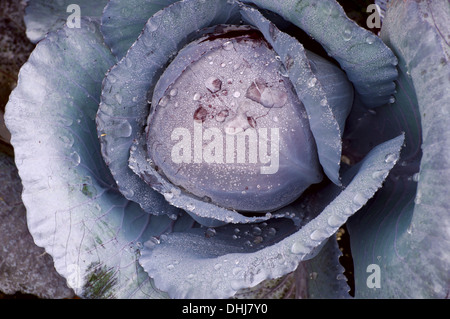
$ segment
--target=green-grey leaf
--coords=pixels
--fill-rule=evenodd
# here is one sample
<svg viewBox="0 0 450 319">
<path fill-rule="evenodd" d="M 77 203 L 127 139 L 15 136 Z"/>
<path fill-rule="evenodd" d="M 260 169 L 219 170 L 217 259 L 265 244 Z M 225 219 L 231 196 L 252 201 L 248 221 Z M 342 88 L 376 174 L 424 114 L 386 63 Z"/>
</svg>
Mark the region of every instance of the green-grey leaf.
<svg viewBox="0 0 450 319">
<path fill-rule="evenodd" d="M 158 235 L 174 222 L 170 218 L 151 216 L 140 209 L 138 205 L 128 201 L 120 194 L 101 156 L 99 143 L 96 137 L 95 117 L 100 97 L 102 79 L 105 72 L 117 61 L 105 45 L 97 23 L 82 19 L 81 28 L 63 28 L 49 35 L 36 46 L 28 61 L 20 70 L 18 85 L 12 93 L 6 108 L 6 123 L 12 135 L 11 141 L 15 149 L 15 159 L 24 188 L 22 196 L 27 212 L 28 226 L 37 245 L 43 247 L 53 257 L 57 271 L 67 279 L 69 284 L 79 296 L 94 296 L 98 298 L 115 297 L 165 297 L 163 293 L 156 289 L 136 262 L 141 242 Z"/>
<path fill-rule="evenodd" d="M 117 0 L 110 0 L 105 8 L 102 18 L 102 24 L 101 29 L 105 38 L 105 42 L 109 45 L 112 51 L 119 59 L 123 57 L 142 31 L 148 19 L 160 10 L 177 1 L 178 0 L 129 0 L 125 1 Z"/>
<path fill-rule="evenodd" d="M 255 286 L 263 280 L 280 277 L 295 270 L 299 262 L 312 257 L 317 254 L 324 243 L 354 212 L 360 209 L 381 185 L 389 171 L 395 163 L 404 140 L 402 135 L 375 148 L 360 165 L 359 170 L 349 185 L 315 218 L 291 235 L 283 235 L 281 241 L 261 247 L 248 246 L 244 247 L 225 230 L 222 234 L 222 227 L 216 228 L 214 236 L 206 236 L 196 229 L 189 232 L 174 232 L 168 235 L 157 245 L 145 246 L 141 253 L 140 263 L 148 274 L 153 278 L 158 288 L 167 291 L 172 298 L 223 298 L 232 296 L 240 289 Z"/>
<path fill-rule="evenodd" d="M 450 239 L 448 194 L 450 165 L 448 156 L 450 149 L 449 116 L 450 94 L 448 88 L 450 84 L 449 49 L 448 41 L 450 34 L 447 24 L 450 17 L 450 4 L 446 1 L 424 2 L 394 1 L 386 14 L 382 30 L 382 38 L 399 58 L 400 74 L 396 103 L 390 107 L 401 109 L 405 120 L 399 121 L 397 125 L 404 125 L 408 129 L 417 125 L 419 114 L 422 127 L 418 137 L 416 130 L 411 130 L 412 134 L 406 133 L 407 151 L 400 159 L 401 166 L 394 168 L 391 175 L 396 178 L 388 180 L 382 190 L 368 206 L 349 220 L 349 228 L 355 268 L 355 297 L 364 298 L 448 298 L 450 283 L 450 263 L 447 251 Z M 370 288 L 373 278 L 367 268 L 371 263 L 379 266 L 380 288 Z M 414 145 L 421 142 L 420 133 L 423 141 L 422 147 L 423 157 L 420 152 L 414 151 Z M 420 161 L 420 173 L 417 173 L 417 162 Z"/>
<path fill-rule="evenodd" d="M 337 60 L 354 86 L 364 104 L 368 107 L 375 107 L 388 103 L 395 89 L 394 81 L 397 76 L 396 66 L 398 61 L 395 56 L 381 40 L 370 32 L 360 27 L 353 21 L 348 18 L 340 5 L 333 0 L 287 0 L 283 1 L 261 0 L 243 0 L 242 2 L 254 3 L 259 7 L 275 12 L 302 29 L 319 42 L 330 55 Z"/>
</svg>

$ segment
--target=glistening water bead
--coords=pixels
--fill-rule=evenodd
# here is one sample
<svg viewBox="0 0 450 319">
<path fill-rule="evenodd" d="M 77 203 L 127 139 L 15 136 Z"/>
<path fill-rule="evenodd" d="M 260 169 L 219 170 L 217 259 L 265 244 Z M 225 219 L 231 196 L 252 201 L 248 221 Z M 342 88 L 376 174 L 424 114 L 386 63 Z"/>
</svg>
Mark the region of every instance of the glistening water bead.
<svg viewBox="0 0 450 319">
<path fill-rule="evenodd" d="M 283 66 L 282 61 L 258 31 L 248 26 L 222 26 L 220 33 L 209 34 L 185 47 L 170 64 L 155 87 L 152 104 L 155 108 L 148 119 L 148 154 L 160 173 L 172 183 L 199 198 L 207 198 L 214 204 L 239 211 L 268 212 L 284 206 L 296 199 L 305 189 L 322 179 L 317 158 L 317 153 L 303 104 L 298 98 L 289 79 L 278 73 Z"/>
</svg>

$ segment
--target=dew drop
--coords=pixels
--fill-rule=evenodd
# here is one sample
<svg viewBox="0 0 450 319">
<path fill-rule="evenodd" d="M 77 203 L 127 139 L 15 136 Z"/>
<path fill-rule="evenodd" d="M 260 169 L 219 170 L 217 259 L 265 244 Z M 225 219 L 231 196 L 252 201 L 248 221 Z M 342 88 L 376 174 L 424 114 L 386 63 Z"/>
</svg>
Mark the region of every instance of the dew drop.
<svg viewBox="0 0 450 319">
<path fill-rule="evenodd" d="M 80 164 L 81 160 L 79 154 L 75 151 L 70 154 L 70 160 L 71 160 L 74 167 L 76 167 Z"/>
<path fill-rule="evenodd" d="M 117 125 L 116 126 L 114 131 L 114 135 L 118 137 L 127 137 L 131 136 L 132 132 L 132 128 L 130 124 L 127 120 L 125 120 Z"/>
<path fill-rule="evenodd" d="M 367 201 L 364 195 L 363 194 L 358 192 L 358 194 L 357 192 L 353 198 L 353 203 L 359 206 L 363 206 L 366 202 Z"/>
<path fill-rule="evenodd" d="M 239 98 L 241 95 L 242 94 L 238 91 L 235 91 L 233 94 L 233 95 L 235 98 Z"/>
<path fill-rule="evenodd" d="M 307 86 L 310 88 L 314 87 L 316 85 L 317 79 L 318 78 L 312 77 L 309 81 L 308 79 Z"/>
<path fill-rule="evenodd" d="M 216 234 L 216 230 L 213 228 L 207 228 L 205 232 L 205 237 L 210 238 L 215 236 Z"/>
<path fill-rule="evenodd" d="M 419 173 L 415 173 L 413 176 L 413 178 L 412 178 L 414 182 L 418 182 L 420 178 L 420 174 Z"/>
<path fill-rule="evenodd" d="M 256 235 L 261 235 L 262 231 L 260 227 L 256 226 L 254 228 L 253 226 L 252 233 L 253 235 L 258 236 Z"/>
<path fill-rule="evenodd" d="M 326 98 L 325 98 L 321 100 L 320 103 L 321 106 L 327 106 L 328 102 Z"/>
<path fill-rule="evenodd" d="M 370 35 L 368 36 L 367 36 L 365 40 L 367 44 L 373 44 L 375 42 L 376 38 L 376 36 L 374 35 Z"/>
<path fill-rule="evenodd" d="M 294 254 L 306 254 L 310 252 L 310 249 L 303 244 L 304 243 L 299 242 L 295 242 L 291 247 L 291 252 Z"/>
<path fill-rule="evenodd" d="M 420 190 L 418 190 L 415 197 L 414 202 L 414 203 L 418 205 L 421 204 L 422 200 L 422 194 Z"/>
<path fill-rule="evenodd" d="M 372 173 L 372 178 L 375 180 L 380 181 L 384 180 L 385 177 L 387 173 L 385 170 L 377 170 Z"/>
<path fill-rule="evenodd" d="M 153 32 L 157 30 L 158 28 L 158 24 L 153 20 L 155 19 L 150 19 L 147 23 L 147 29 L 149 32 Z"/>
<path fill-rule="evenodd" d="M 122 102 L 122 96 L 121 95 L 117 93 L 117 94 L 114 95 L 115 98 L 118 103 L 121 104 Z"/>
<path fill-rule="evenodd" d="M 310 234 L 310 238 L 315 241 L 320 241 L 328 237 L 330 235 L 325 230 L 321 229 L 317 229 Z"/>
<path fill-rule="evenodd" d="M 350 27 L 348 26 L 344 28 L 343 33 L 343 37 L 344 41 L 349 41 L 352 37 L 352 31 Z"/>
<path fill-rule="evenodd" d="M 341 225 L 345 222 L 345 219 L 338 215 L 334 214 L 330 216 L 327 221 L 328 225 L 332 227 L 337 227 Z"/>
<path fill-rule="evenodd" d="M 229 115 L 229 111 L 227 110 L 223 110 L 219 112 L 215 117 L 216 121 L 221 122 L 225 121 L 226 117 Z"/>
<path fill-rule="evenodd" d="M 125 64 L 127 68 L 131 68 L 132 66 L 132 62 L 130 58 L 125 58 Z"/>
<path fill-rule="evenodd" d="M 311 272 L 309 275 L 309 276 L 311 280 L 315 280 L 317 278 L 318 274 L 317 272 Z"/>
<path fill-rule="evenodd" d="M 120 189 L 121 193 L 128 199 L 131 199 L 134 195 L 134 191 L 131 189 Z"/>
<path fill-rule="evenodd" d="M 396 100 L 394 96 L 391 96 L 389 99 L 389 103 L 391 104 L 395 103 Z"/>
<path fill-rule="evenodd" d="M 198 107 L 194 113 L 193 118 L 196 122 L 204 122 L 206 120 L 208 113 L 208 111 L 204 108 L 201 106 L 199 107 Z"/>
<path fill-rule="evenodd" d="M 166 268 L 169 270 L 172 270 L 176 267 L 172 264 L 169 264 L 169 266 L 168 264 Z"/>
<path fill-rule="evenodd" d="M 171 90 L 170 89 L 169 95 L 172 97 L 176 96 L 178 94 L 178 90 L 175 88 Z"/>
<path fill-rule="evenodd" d="M 234 47 L 233 43 L 232 41 L 228 41 L 224 43 L 223 43 L 222 47 L 225 51 L 229 51 L 233 49 Z"/>
<path fill-rule="evenodd" d="M 169 101 L 169 98 L 167 96 L 163 96 L 160 100 L 158 104 L 159 106 L 163 107 L 167 105 Z"/>
<path fill-rule="evenodd" d="M 392 154 L 387 154 L 385 158 L 385 162 L 388 163 L 392 163 L 397 161 L 398 159 L 398 155 L 395 153 L 390 153 Z"/>
<path fill-rule="evenodd" d="M 209 77 L 204 83 L 206 87 L 209 91 L 213 93 L 217 92 L 221 89 L 222 85 L 222 81 L 216 77 Z"/>
<path fill-rule="evenodd" d="M 277 231 L 276 230 L 276 229 L 272 227 L 267 230 L 267 234 L 270 236 L 275 236 Z"/>
<path fill-rule="evenodd" d="M 195 205 L 190 203 L 186 205 L 186 209 L 190 211 L 196 210 L 195 209 Z"/>
<path fill-rule="evenodd" d="M 195 93 L 193 97 L 193 100 L 196 101 L 200 100 L 201 96 L 199 93 Z"/>
</svg>

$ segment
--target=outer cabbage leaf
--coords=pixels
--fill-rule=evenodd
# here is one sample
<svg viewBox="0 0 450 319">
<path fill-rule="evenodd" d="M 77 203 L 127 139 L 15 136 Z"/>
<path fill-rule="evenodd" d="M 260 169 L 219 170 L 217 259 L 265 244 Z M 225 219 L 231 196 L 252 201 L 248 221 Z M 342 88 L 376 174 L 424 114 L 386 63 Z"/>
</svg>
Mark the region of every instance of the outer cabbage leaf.
<svg viewBox="0 0 450 319">
<path fill-rule="evenodd" d="M 37 245 L 45 248 L 54 260 L 56 270 L 65 277 L 77 295 L 94 298 L 105 298 L 118 297 L 123 298 L 164 297 L 165 294 L 154 288 L 153 284 L 136 262 L 140 247 L 140 243 L 159 235 L 167 229 L 180 229 L 185 224 L 190 227 L 193 220 L 180 217 L 176 222 L 167 216 L 160 217 L 148 215 L 136 204 L 125 199 L 120 193 L 101 156 L 99 143 L 96 137 L 95 117 L 100 97 L 101 83 L 105 73 L 116 61 L 109 48 L 105 46 L 97 23 L 82 20 L 82 28 L 76 29 L 64 28 L 55 33 L 51 33 L 39 43 L 27 62 L 20 71 L 18 85 L 12 93 L 6 108 L 6 123 L 12 135 L 11 141 L 15 149 L 15 159 L 24 188 L 22 198 L 27 211 L 28 226 Z"/>
<path fill-rule="evenodd" d="M 322 45 L 329 55 L 338 61 L 342 68 L 346 72 L 349 79 L 353 84 L 362 102 L 368 107 L 376 107 L 388 103 L 395 89 L 394 81 L 397 76 L 396 66 L 397 60 L 394 54 L 385 46 L 381 40 L 370 32 L 360 27 L 353 21 L 348 18 L 340 5 L 335 0 L 287 0 L 283 1 L 261 0 L 245 0 L 241 2 L 254 3 L 259 7 L 273 11 L 299 27 L 306 32 Z"/>
<path fill-rule="evenodd" d="M 448 251 L 450 220 L 448 215 L 449 159 L 447 155 L 450 149 L 449 116 L 450 95 L 448 88 L 450 84 L 449 49 L 448 41 L 450 34 L 447 22 L 450 17 L 450 4 L 446 1 L 425 2 L 395 1 L 387 11 L 381 33 L 383 39 L 399 58 L 400 75 L 397 88 L 396 100 L 390 111 L 384 110 L 374 116 L 377 127 L 373 127 L 384 135 L 395 134 L 395 130 L 404 130 L 406 134 L 406 146 L 400 160 L 400 165 L 393 170 L 384 187 L 364 209 L 348 221 L 355 269 L 355 296 L 361 298 L 448 298 L 450 283 L 450 261 Z M 368 288 L 367 281 L 368 275 L 367 266 L 376 263 L 380 268 L 380 288 Z M 423 157 L 419 148 L 422 140 Z"/>
<path fill-rule="evenodd" d="M 360 209 L 381 185 L 388 173 L 395 163 L 404 140 L 402 135 L 378 146 L 358 165 L 359 169 L 350 183 L 318 216 L 290 235 L 282 234 L 279 241 L 265 245 L 264 241 L 257 244 L 244 246 L 229 233 L 229 226 L 218 227 L 213 236 L 206 236 L 201 230 L 193 228 L 189 231 L 169 233 L 158 245 L 144 246 L 139 261 L 143 267 L 154 280 L 157 287 L 167 292 L 172 298 L 223 298 L 233 296 L 239 289 L 253 286 L 264 280 L 279 277 L 295 270 L 300 261 L 314 257 L 330 236 L 356 211 Z M 287 232 L 286 224 L 279 228 Z M 353 170 L 346 173 L 353 175 Z"/>
<path fill-rule="evenodd" d="M 111 48 L 111 50 L 119 59 L 123 57 L 142 31 L 148 19 L 160 10 L 177 1 L 178 0 L 129 0 L 125 1 L 117 0 L 110 0 L 105 8 L 102 17 L 102 21 L 101 30 L 104 36 L 106 44 Z"/>
</svg>

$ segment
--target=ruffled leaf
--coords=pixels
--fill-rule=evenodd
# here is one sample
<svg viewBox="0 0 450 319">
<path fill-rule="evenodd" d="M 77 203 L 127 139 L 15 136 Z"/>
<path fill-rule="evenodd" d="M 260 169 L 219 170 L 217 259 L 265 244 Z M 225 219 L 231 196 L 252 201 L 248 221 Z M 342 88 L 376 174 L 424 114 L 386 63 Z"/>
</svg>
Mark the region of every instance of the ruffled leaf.
<svg viewBox="0 0 450 319">
<path fill-rule="evenodd" d="M 125 1 L 117 0 L 110 0 L 105 8 L 102 17 L 102 21 L 101 30 L 104 36 L 106 44 L 110 47 L 112 51 L 119 59 L 123 57 L 140 34 L 148 19 L 160 10 L 179 0 L 129 0 Z"/>
<path fill-rule="evenodd" d="M 93 22 L 82 20 L 81 28 L 64 28 L 55 33 L 51 33 L 36 46 L 28 61 L 20 70 L 18 85 L 12 93 L 6 108 L 6 123 L 12 135 L 12 143 L 15 149 L 15 159 L 24 188 L 22 199 L 27 210 L 28 226 L 37 245 L 45 248 L 54 260 L 56 270 L 66 278 L 70 287 L 74 288 L 77 295 L 96 298 L 128 297 L 160 297 L 165 295 L 153 287 L 153 283 L 136 263 L 140 243 L 158 235 L 175 223 L 171 218 L 151 216 L 141 210 L 138 205 L 128 201 L 120 194 L 100 154 L 100 146 L 96 136 L 95 116 L 100 98 L 101 82 L 105 73 L 116 61 L 109 49 L 105 46 L 97 24 Z"/>
<path fill-rule="evenodd" d="M 167 292 L 172 298 L 223 298 L 232 296 L 239 289 L 253 286 L 267 279 L 280 277 L 295 270 L 299 262 L 312 257 L 317 254 L 324 243 L 354 212 L 360 209 L 381 185 L 388 173 L 395 163 L 404 140 L 403 135 L 378 146 L 360 163 L 358 171 L 348 186 L 315 218 L 298 230 L 286 225 L 277 229 L 282 229 L 284 233 L 274 242 L 264 243 L 264 240 L 243 247 L 237 239 L 229 234 L 229 225 L 215 229 L 215 236 L 206 236 L 196 229 L 184 233 L 174 232 L 168 235 L 157 245 L 145 246 L 141 253 L 140 264 L 155 281 L 157 287 Z M 296 231 L 288 236 L 292 230 Z"/>
<path fill-rule="evenodd" d="M 407 146 L 398 166 L 394 170 L 382 190 L 368 206 L 348 221 L 355 268 L 355 297 L 364 298 L 448 298 L 450 285 L 449 276 L 448 244 L 450 240 L 448 210 L 449 164 L 448 153 L 450 149 L 449 120 L 448 108 L 450 97 L 448 89 L 450 83 L 449 52 L 448 39 L 450 35 L 447 22 L 450 17 L 450 7 L 447 2 L 412 2 L 397 1 L 388 9 L 382 30 L 382 37 L 399 58 L 400 75 L 393 114 L 385 114 L 386 120 L 380 119 L 380 123 L 387 123 L 388 116 L 394 119 L 396 129 L 405 129 Z M 379 266 L 379 289 L 375 285 L 374 273 L 367 269 L 372 263 Z M 423 157 L 419 148 L 422 140 Z M 386 131 L 393 131 L 386 126 Z"/>
<path fill-rule="evenodd" d="M 341 139 L 346 118 L 351 108 L 353 100 L 353 91 L 343 72 L 323 59 L 312 53 L 307 54 L 302 45 L 294 38 L 278 30 L 276 26 L 255 9 L 243 7 L 241 12 L 246 21 L 258 27 L 266 39 L 280 56 L 282 61 L 300 99 L 304 104 L 309 116 L 310 127 L 316 142 L 320 162 L 326 174 L 335 184 L 340 185 L 339 173 L 342 147 Z"/>
<path fill-rule="evenodd" d="M 97 117 L 98 135 L 102 144 L 102 154 L 125 197 L 140 204 L 144 210 L 153 214 L 164 214 L 177 209 L 167 204 L 163 196 L 155 191 L 128 167 L 128 161 L 131 147 L 134 139 L 142 133 L 149 113 L 149 101 L 156 83 L 170 59 L 186 44 L 196 36 L 199 29 L 213 25 L 229 22 L 230 18 L 235 19 L 236 6 L 223 1 L 215 0 L 202 3 L 195 1 L 187 1 L 173 4 L 149 19 L 142 34 L 121 61 L 111 69 L 104 80 L 101 101 Z M 163 203 L 171 207 L 155 206 L 155 203 Z M 120 125 L 124 130 L 117 130 Z"/>
<path fill-rule="evenodd" d="M 354 86 L 364 104 L 369 108 L 380 106 L 389 102 L 395 89 L 394 81 L 397 76 L 397 58 L 381 40 L 370 32 L 360 27 L 353 21 L 348 18 L 340 5 L 332 0 L 288 0 L 280 2 L 269 0 L 243 0 L 242 2 L 253 3 L 259 7 L 275 12 L 296 25 L 306 32 L 323 46 L 330 56 L 337 60 Z"/>
</svg>

